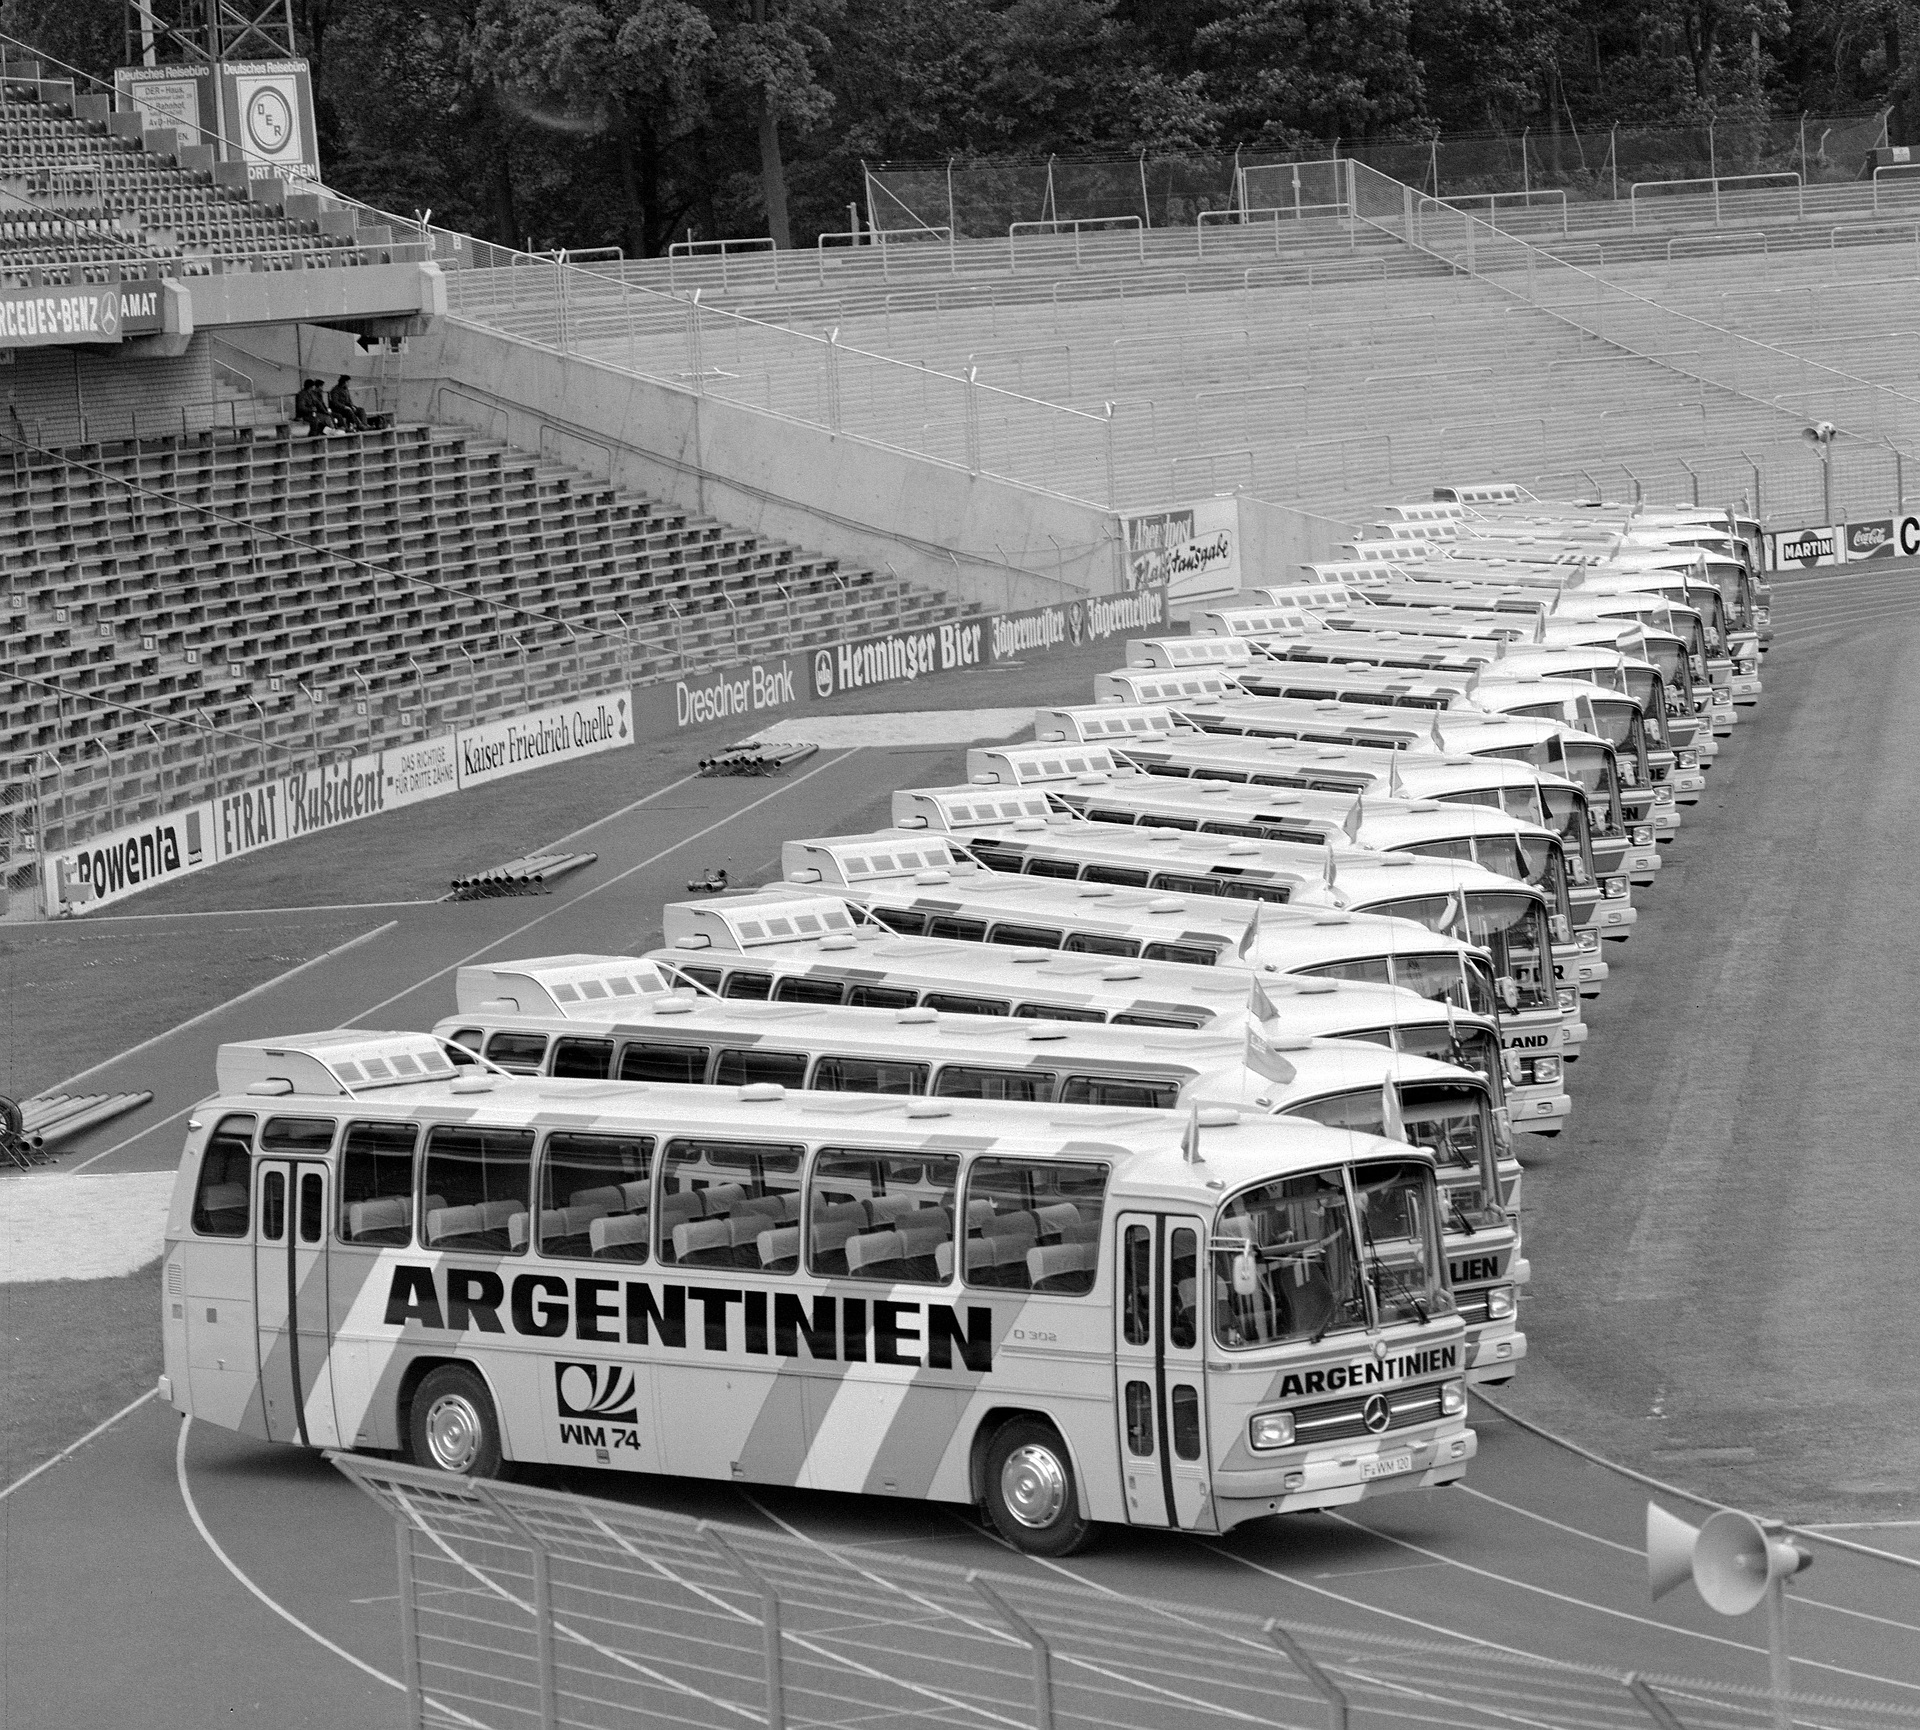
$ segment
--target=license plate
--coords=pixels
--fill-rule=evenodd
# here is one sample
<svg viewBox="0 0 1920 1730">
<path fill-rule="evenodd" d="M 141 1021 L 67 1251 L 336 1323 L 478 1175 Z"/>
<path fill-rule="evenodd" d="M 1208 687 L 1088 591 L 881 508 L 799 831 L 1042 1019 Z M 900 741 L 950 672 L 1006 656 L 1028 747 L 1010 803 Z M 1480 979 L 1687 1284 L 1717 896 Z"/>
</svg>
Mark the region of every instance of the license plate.
<svg viewBox="0 0 1920 1730">
<path fill-rule="evenodd" d="M 1413 1470 L 1414 1459 L 1410 1452 L 1361 1460 L 1361 1474 L 1364 1481 L 1408 1473 Z"/>
</svg>

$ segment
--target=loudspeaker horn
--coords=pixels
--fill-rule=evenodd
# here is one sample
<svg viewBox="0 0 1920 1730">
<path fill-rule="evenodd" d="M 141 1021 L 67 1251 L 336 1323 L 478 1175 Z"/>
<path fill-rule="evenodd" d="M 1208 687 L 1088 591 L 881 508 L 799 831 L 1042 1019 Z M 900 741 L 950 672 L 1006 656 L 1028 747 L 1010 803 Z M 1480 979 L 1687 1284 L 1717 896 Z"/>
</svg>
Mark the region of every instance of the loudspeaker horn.
<svg viewBox="0 0 1920 1730">
<path fill-rule="evenodd" d="M 1810 1555 L 1791 1542 L 1772 1535 L 1753 1517 L 1729 1509 L 1713 1514 L 1699 1533 L 1691 1564 L 1695 1583 L 1704 1602 L 1723 1615 L 1744 1615 L 1762 1603 L 1773 1580 L 1789 1578 L 1811 1562 Z"/>
<path fill-rule="evenodd" d="M 1700 1530 L 1649 1501 L 1647 1507 L 1646 1530 L 1646 1552 L 1650 1594 L 1655 1601 L 1693 1577 L 1695 1547 L 1700 1535 Z"/>
</svg>

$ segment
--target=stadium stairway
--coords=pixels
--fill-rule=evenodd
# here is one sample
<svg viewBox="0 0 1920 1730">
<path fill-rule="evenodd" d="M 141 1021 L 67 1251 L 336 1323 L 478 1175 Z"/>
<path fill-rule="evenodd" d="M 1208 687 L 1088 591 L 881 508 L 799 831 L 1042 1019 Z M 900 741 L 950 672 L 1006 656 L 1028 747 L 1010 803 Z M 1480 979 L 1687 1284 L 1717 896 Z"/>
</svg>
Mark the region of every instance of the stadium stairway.
<svg viewBox="0 0 1920 1730">
<path fill-rule="evenodd" d="M 457 724 L 540 706 L 591 687 L 648 680 L 848 636 L 929 625 L 961 610 L 940 595 L 685 512 L 463 430 L 414 425 L 318 440 L 282 426 L 48 449 L 2 448 L 0 659 L 12 673 L 0 692 L 0 840 L 38 830 L 41 847 L 61 848 L 260 776 L 415 740 Z M 31 876 L 16 845 L 9 870 Z"/>
</svg>

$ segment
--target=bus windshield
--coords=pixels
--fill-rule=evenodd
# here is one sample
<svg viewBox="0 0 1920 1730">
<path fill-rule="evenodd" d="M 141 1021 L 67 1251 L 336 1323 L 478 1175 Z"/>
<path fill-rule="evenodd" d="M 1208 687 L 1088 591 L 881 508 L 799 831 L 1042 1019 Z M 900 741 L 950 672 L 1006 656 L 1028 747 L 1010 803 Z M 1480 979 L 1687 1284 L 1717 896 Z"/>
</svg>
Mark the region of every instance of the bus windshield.
<svg viewBox="0 0 1920 1730">
<path fill-rule="evenodd" d="M 1439 1024 L 1402 1024 L 1393 1030 L 1392 1042 L 1397 1050 L 1480 1073 L 1486 1077 L 1497 1104 L 1504 1100 L 1504 1072 L 1497 1035 L 1489 1027 L 1449 1027 Z"/>
<path fill-rule="evenodd" d="M 1465 1084 L 1427 1083 L 1401 1089 L 1401 1112 L 1407 1142 L 1431 1153 L 1443 1174 L 1469 1173 L 1478 1176 L 1497 1203 L 1498 1191 L 1494 1184 L 1492 1119 L 1485 1094 Z M 1287 1115 L 1305 1117 L 1332 1127 L 1379 1135 L 1387 1134 L 1381 1088 L 1364 1088 L 1287 1106 Z M 1484 1203 L 1478 1192 L 1470 1198 L 1477 1209 Z"/>
<path fill-rule="evenodd" d="M 1330 1332 L 1365 1328 L 1370 1321 L 1343 1172 L 1333 1169 L 1295 1175 L 1242 1192 L 1224 1205 L 1213 1247 L 1214 1336 L 1223 1348 L 1249 1348 L 1302 1340 L 1317 1341 Z"/>
<path fill-rule="evenodd" d="M 1385 1160 L 1358 1166 L 1353 1170 L 1356 1215 L 1364 1248 L 1377 1325 L 1427 1320 L 1453 1310 L 1453 1299 L 1443 1277 L 1434 1180 L 1431 1170 L 1420 1163 Z"/>
<path fill-rule="evenodd" d="M 1552 1004 L 1549 951 L 1544 909 L 1533 896 L 1510 893 L 1475 891 L 1466 895 L 1469 940 L 1489 950 L 1503 1007 L 1509 1010 L 1544 1008 Z M 1410 898 L 1371 906 L 1367 911 L 1412 919 L 1438 932 L 1454 904 L 1452 897 L 1436 895 Z"/>
<path fill-rule="evenodd" d="M 1693 713 L 1693 683 L 1689 661 L 1683 645 L 1675 641 L 1647 642 L 1642 656 L 1658 670 L 1665 687 L 1665 713 L 1684 717 Z M 1636 694 L 1645 709 L 1649 700 Z"/>
<path fill-rule="evenodd" d="M 1638 705 L 1650 736 L 1661 745 L 1667 744 L 1665 720 L 1670 713 L 1665 687 L 1659 673 L 1651 667 L 1625 669 L 1627 693 Z"/>
<path fill-rule="evenodd" d="M 1452 1002 L 1456 1006 L 1491 1018 L 1495 1013 L 1491 981 L 1473 964 L 1475 958 L 1454 952 L 1394 954 L 1358 958 L 1301 969 L 1303 976 L 1394 985 L 1434 1002 Z"/>
</svg>

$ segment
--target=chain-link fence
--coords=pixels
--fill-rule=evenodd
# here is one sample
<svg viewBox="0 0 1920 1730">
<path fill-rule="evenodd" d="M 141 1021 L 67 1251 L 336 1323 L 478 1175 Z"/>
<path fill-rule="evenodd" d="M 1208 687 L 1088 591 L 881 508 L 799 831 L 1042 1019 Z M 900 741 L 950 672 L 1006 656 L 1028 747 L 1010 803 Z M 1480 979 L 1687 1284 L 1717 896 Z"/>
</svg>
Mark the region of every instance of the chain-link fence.
<svg viewBox="0 0 1920 1730">
<path fill-rule="evenodd" d="M 1519 130 L 1364 142 L 1337 139 L 1303 140 L 1296 149 L 1040 158 L 972 157 L 871 166 L 866 173 L 867 218 L 878 232 L 945 229 L 961 237 L 1005 236 L 1015 224 L 1137 217 L 1147 229 L 1196 226 L 1204 212 L 1283 207 L 1288 200 L 1275 194 L 1291 166 L 1349 158 L 1436 198 L 1560 189 L 1572 200 L 1624 199 L 1635 184 L 1793 176 L 1808 185 L 1853 182 L 1869 171 L 1873 151 L 1888 144 L 1887 110 L 1865 114 L 1814 115 L 1665 127 L 1553 124 Z"/>
<path fill-rule="evenodd" d="M 520 1725 L 598 1730 L 944 1724 L 1011 1730 L 1216 1730 L 1222 1725 L 1380 1727 L 1426 1722 L 1489 1730 L 1520 1724 L 1756 1730 L 1773 1715 L 1760 1691 L 1705 1681 L 1643 1677 L 1410 1630 L 1389 1635 L 1280 1623 L 1011 1571 L 983 1575 L 864 1546 L 853 1552 L 769 1528 L 715 1527 L 679 1516 L 518 1485 L 476 1483 L 352 1455 L 332 1460 L 395 1520 L 403 1662 L 411 1726 L 493 1730 Z M 1804 1703 L 1809 1720 L 1840 1730 L 1920 1723 L 1914 1708 L 1823 1699 Z M 1631 1663 L 1637 1637 L 1622 1633 L 1618 1659 Z"/>
</svg>

